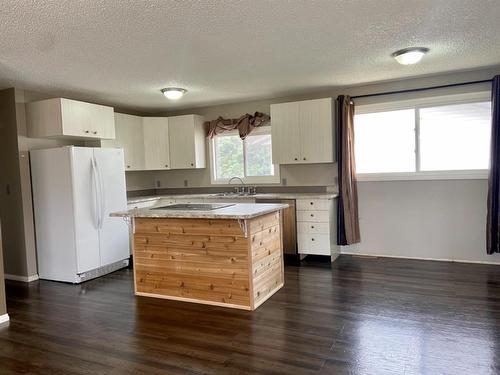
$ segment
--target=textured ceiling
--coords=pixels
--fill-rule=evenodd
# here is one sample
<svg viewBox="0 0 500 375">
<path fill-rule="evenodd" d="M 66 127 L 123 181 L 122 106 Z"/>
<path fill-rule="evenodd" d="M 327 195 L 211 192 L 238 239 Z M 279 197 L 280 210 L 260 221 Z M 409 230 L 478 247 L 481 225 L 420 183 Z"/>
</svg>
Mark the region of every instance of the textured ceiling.
<svg viewBox="0 0 500 375">
<path fill-rule="evenodd" d="M 57 95 L 76 96 L 130 108 L 156 111 L 287 95 L 337 86 L 350 85 L 489 66 L 500 64 L 500 0 L 326 0 L 322 1 L 308 0 L 199 0 L 173 1 L 77 0 L 2 0 L 0 4 L 0 87 L 13 86 L 44 91 Z M 400 66 L 389 56 L 393 51 L 408 46 L 424 46 L 432 49 L 420 65 Z M 190 90 L 183 99 L 175 103 L 166 101 L 158 90 L 167 86 L 180 86 Z"/>
</svg>

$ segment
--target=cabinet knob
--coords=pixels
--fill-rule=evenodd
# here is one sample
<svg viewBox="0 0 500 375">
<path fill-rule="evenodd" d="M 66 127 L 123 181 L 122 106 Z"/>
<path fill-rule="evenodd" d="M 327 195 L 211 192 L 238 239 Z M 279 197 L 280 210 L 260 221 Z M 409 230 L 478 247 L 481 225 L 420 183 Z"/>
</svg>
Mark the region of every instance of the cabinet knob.
<svg viewBox="0 0 500 375">
<path fill-rule="evenodd" d="M 94 134 L 95 134 L 99 133 L 96 131 L 91 132 Z"/>
<path fill-rule="evenodd" d="M 315 202 L 310 202 L 310 205 L 313 205 L 314 203 Z"/>
<path fill-rule="evenodd" d="M 315 239 L 313 238 L 310 240 L 315 241 Z"/>
<path fill-rule="evenodd" d="M 305 161 L 306 159 L 304 156 L 303 160 Z"/>
<path fill-rule="evenodd" d="M 91 132 L 88 130 L 83 131 L 87 134 L 89 134 Z"/>
<path fill-rule="evenodd" d="M 299 158 L 294 158 L 295 161 L 299 160 L 297 159 Z"/>
<path fill-rule="evenodd" d="M 165 164 L 165 167 L 168 168 L 168 164 Z"/>
<path fill-rule="evenodd" d="M 314 214 L 309 215 L 312 217 L 314 217 Z"/>
<path fill-rule="evenodd" d="M 132 167 L 129 165 L 127 165 L 128 170 L 130 168 Z"/>
<path fill-rule="evenodd" d="M 194 163 L 190 163 L 191 166 L 194 166 Z"/>
<path fill-rule="evenodd" d="M 312 226 L 311 225 L 311 229 L 314 229 L 316 227 Z"/>
</svg>

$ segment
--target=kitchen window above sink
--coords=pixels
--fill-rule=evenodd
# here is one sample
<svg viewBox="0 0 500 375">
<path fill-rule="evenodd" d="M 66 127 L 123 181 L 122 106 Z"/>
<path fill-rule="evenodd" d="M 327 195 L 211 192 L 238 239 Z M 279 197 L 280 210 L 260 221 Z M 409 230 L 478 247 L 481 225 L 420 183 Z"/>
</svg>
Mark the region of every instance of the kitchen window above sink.
<svg viewBox="0 0 500 375">
<path fill-rule="evenodd" d="M 254 130 L 245 140 L 241 140 L 237 131 L 233 132 L 228 132 L 215 136 L 210 142 L 211 172 L 211 180 L 213 184 L 227 184 L 232 177 L 240 177 L 244 183 L 280 183 L 279 169 L 279 165 L 272 165 L 272 148 L 271 131 L 270 126 L 265 126 Z"/>
</svg>

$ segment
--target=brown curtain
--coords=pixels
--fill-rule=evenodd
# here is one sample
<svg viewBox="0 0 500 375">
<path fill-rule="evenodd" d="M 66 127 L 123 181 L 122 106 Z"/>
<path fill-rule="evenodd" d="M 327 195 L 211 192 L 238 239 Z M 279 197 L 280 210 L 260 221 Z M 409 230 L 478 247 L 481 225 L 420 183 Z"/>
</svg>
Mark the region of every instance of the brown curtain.
<svg viewBox="0 0 500 375">
<path fill-rule="evenodd" d="M 337 241 L 338 245 L 348 245 L 360 242 L 360 235 L 358 211 L 358 203 L 356 173 L 354 149 L 354 104 L 349 96 L 340 95 L 336 100 L 337 109 L 336 132 L 338 175 L 339 192 L 337 218 Z"/>
<path fill-rule="evenodd" d="M 241 139 L 245 139 L 247 135 L 251 133 L 253 129 L 267 124 L 270 120 L 270 116 L 259 112 L 255 112 L 254 115 L 246 114 L 237 119 L 225 119 L 220 117 L 215 120 L 204 122 L 207 129 L 207 137 L 212 138 L 216 135 L 226 131 L 238 130 Z"/>
<path fill-rule="evenodd" d="M 500 206 L 500 76 L 496 75 L 493 79 L 492 88 L 492 118 L 491 135 L 490 158 L 490 164 L 488 186 L 487 211 L 487 221 L 486 236 L 487 254 L 500 253 L 500 247 L 499 234 L 500 228 L 499 224 Z"/>
</svg>

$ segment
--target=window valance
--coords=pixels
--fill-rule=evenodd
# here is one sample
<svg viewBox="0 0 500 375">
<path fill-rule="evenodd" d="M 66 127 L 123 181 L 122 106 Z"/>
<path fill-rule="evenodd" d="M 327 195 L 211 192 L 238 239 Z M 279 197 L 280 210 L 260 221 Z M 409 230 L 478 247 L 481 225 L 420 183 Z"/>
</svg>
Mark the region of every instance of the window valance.
<svg viewBox="0 0 500 375">
<path fill-rule="evenodd" d="M 207 131 L 207 137 L 212 138 L 216 135 L 227 131 L 238 130 L 241 139 L 245 139 L 247 135 L 251 133 L 254 128 L 266 125 L 270 120 L 270 116 L 260 112 L 256 112 L 252 115 L 246 114 L 237 119 L 225 119 L 221 117 L 214 120 L 205 122 L 205 124 Z"/>
</svg>

